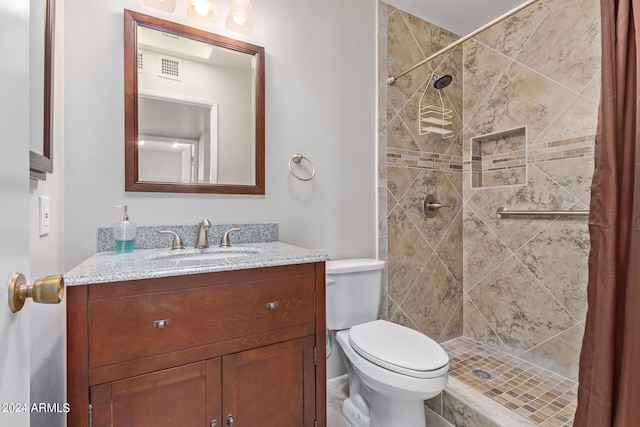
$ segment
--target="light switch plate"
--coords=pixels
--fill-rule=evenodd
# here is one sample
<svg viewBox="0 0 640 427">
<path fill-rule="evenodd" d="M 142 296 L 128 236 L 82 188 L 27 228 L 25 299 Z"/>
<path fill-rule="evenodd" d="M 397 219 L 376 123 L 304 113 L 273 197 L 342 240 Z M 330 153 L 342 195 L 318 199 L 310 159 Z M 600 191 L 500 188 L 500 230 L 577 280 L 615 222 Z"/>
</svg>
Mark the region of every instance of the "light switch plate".
<svg viewBox="0 0 640 427">
<path fill-rule="evenodd" d="M 50 205 L 50 201 L 49 197 L 45 196 L 39 196 L 39 235 L 43 236 L 48 234 L 50 230 L 50 211 L 49 207 Z"/>
</svg>

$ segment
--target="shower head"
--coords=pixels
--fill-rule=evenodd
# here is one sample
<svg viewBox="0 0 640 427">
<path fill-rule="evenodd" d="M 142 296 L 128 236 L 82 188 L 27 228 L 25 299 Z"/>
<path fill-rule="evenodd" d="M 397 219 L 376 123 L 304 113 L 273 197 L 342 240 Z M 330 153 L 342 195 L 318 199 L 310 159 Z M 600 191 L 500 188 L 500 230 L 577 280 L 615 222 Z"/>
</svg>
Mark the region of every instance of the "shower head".
<svg viewBox="0 0 640 427">
<path fill-rule="evenodd" d="M 443 89 L 449 85 L 452 81 L 453 80 L 452 76 L 447 74 L 447 75 L 440 76 L 434 83 L 434 88 L 439 90 Z"/>
</svg>

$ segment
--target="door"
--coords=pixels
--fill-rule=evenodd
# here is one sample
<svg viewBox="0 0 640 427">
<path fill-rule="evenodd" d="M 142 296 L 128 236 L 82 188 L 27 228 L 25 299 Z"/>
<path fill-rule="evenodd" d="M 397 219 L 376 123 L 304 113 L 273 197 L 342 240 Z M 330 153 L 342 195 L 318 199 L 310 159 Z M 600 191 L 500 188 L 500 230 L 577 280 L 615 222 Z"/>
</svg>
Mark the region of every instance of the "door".
<svg viewBox="0 0 640 427">
<path fill-rule="evenodd" d="M 96 386 L 91 388 L 91 401 L 93 412 L 93 427 L 180 426 L 222 426 L 220 419 L 220 376 L 220 358 L 208 360 Z"/>
<path fill-rule="evenodd" d="M 16 272 L 29 273 L 29 66 L 29 0 L 0 1 L 0 26 L 2 33 L 0 40 L 0 55 L 3 59 L 0 69 L 0 151 L 0 196 L 2 203 L 0 218 L 0 234 L 3 242 L 0 246 L 0 329 L 0 425 L 22 427 L 29 425 L 29 381 L 30 377 L 29 358 L 29 310 L 23 310 L 13 315 L 8 306 L 7 289 L 12 275 Z"/>
<path fill-rule="evenodd" d="M 226 426 L 231 426 L 236 423 L 240 426 L 285 427 L 313 427 L 315 418 L 315 367 L 313 361 L 314 337 L 307 337 L 249 350 L 223 357 L 222 368 L 223 411 L 222 416 Z"/>
</svg>

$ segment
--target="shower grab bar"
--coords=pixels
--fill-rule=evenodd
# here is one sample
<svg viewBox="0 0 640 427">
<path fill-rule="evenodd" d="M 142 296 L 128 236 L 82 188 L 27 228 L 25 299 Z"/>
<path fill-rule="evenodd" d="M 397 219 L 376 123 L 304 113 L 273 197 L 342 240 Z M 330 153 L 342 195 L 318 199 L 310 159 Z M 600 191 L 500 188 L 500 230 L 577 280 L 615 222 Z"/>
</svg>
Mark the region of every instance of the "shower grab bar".
<svg viewBox="0 0 640 427">
<path fill-rule="evenodd" d="M 503 207 L 497 208 L 496 214 L 498 218 L 502 219 L 508 216 L 589 216 L 589 210 L 547 210 L 549 211 L 533 210 L 526 211 L 520 210 L 509 210 Z"/>
</svg>

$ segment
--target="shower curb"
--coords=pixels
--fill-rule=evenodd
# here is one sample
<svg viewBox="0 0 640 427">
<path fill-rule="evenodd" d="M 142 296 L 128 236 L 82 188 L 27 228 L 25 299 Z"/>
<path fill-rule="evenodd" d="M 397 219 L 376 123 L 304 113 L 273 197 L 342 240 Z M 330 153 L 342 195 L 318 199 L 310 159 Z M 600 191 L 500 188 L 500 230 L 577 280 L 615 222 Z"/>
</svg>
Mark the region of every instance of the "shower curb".
<svg viewBox="0 0 640 427">
<path fill-rule="evenodd" d="M 526 418 L 506 408 L 460 381 L 450 376 L 448 384 L 437 402 L 428 401 L 427 405 L 446 420 L 458 427 L 528 427 L 537 425 Z"/>
</svg>

